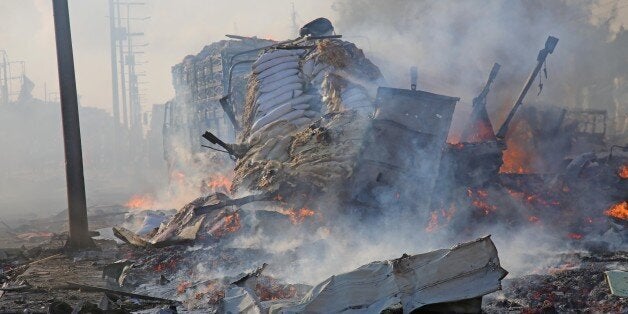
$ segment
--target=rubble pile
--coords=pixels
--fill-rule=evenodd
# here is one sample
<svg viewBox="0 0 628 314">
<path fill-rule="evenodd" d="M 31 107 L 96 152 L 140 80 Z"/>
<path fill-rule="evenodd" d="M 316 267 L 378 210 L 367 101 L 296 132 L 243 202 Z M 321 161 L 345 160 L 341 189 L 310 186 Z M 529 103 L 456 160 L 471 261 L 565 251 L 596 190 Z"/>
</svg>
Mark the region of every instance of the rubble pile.
<svg viewBox="0 0 628 314">
<path fill-rule="evenodd" d="M 458 98 L 417 90 L 380 87 L 384 81 L 379 70 L 355 45 L 341 40 L 322 18 L 303 28 L 302 38 L 244 51 L 249 54 L 260 51 L 255 60 L 241 61 L 252 65 L 242 104 L 228 104 L 229 93 L 218 101 L 238 133 L 238 143 L 227 144 L 208 131 L 202 137 L 222 147 L 235 162 L 234 170 L 201 175 L 200 196 L 173 212 L 131 211 L 109 231 L 101 228 L 97 240 L 103 250 L 69 258 L 60 256 L 62 246 L 27 254 L 4 253 L 11 262 L 4 267 L 3 291 L 18 298 L 0 298 L 0 304 L 11 310 L 18 306 L 43 308 L 46 302 L 62 308 L 87 306 L 101 297 L 97 307 L 127 311 L 177 307 L 203 312 L 287 313 L 376 312 L 475 312 L 625 311 L 626 300 L 610 292 L 602 277 L 605 270 L 625 272 L 627 228 L 628 157 L 608 154 L 581 154 L 558 163 L 553 158 L 554 173 L 513 173 L 504 171 L 503 163 L 518 147 L 494 134 L 485 106 L 489 86 L 499 69 L 496 65 L 482 94 L 474 100 L 474 115 L 481 123 L 472 123 L 464 138 L 475 142 L 446 143 Z M 495 245 L 487 234 L 491 227 L 517 234 L 522 229 L 550 235 L 564 246 L 589 253 L 563 255 L 559 269 L 540 269 L 538 274 L 504 280 L 504 291 L 496 294 L 507 272 L 502 268 Z M 366 251 L 382 249 L 375 244 L 393 246 L 399 242 L 432 245 L 443 242 L 460 244 L 454 247 L 370 263 L 351 270 L 357 260 L 334 264 L 335 275 L 308 281 L 290 275 L 310 273 L 315 278 L 330 260 L 342 259 L 353 254 L 362 258 L 385 255 L 379 252 L 356 252 L 367 242 Z M 178 74 L 192 73 L 198 60 L 223 68 L 234 68 L 221 53 L 227 42 L 206 48 L 197 59 L 187 58 Z M 68 265 L 53 272 L 85 274 L 49 285 L 34 277 L 42 270 L 33 265 L 57 260 Z M 60 292 L 62 300 L 80 300 L 77 305 L 44 299 L 41 292 L 80 291 L 70 295 Z M 19 290 L 26 289 L 38 303 L 26 304 Z M 217 165 L 227 165 L 226 159 L 212 154 Z M 212 85 L 212 100 L 221 90 Z"/>
<path fill-rule="evenodd" d="M 462 242 L 493 226 L 504 226 L 514 231 L 530 228 L 565 240 L 570 246 L 593 252 L 623 252 L 627 233 L 622 215 L 603 213 L 626 197 L 626 179 L 621 176 L 624 158 L 599 155 L 584 155 L 568 160 L 557 174 L 508 173 L 503 171 L 504 150 L 514 144 L 497 139 L 492 131 L 484 130 L 480 141 L 445 144 L 457 98 L 418 91 L 376 87 L 382 80 L 379 70 L 353 45 L 332 37 L 307 41 L 283 42 L 264 50 L 252 65 L 241 122 L 243 127 L 239 144 L 224 144 L 236 159 L 231 189 L 197 198 L 148 234 L 140 235 L 120 227 L 114 228 L 116 236 L 151 257 L 134 256 L 136 266 L 128 269 L 129 286 L 148 295 L 169 295 L 183 301 L 186 307 L 200 309 L 208 305 L 218 311 L 336 312 L 348 309 L 416 309 L 432 303 L 455 302 L 456 311 L 476 312 L 480 310 L 481 297 L 495 289 L 480 289 L 480 283 L 491 276 L 485 272 L 473 282 L 476 294 L 457 297 L 441 291 L 455 268 L 448 269 L 435 286 L 437 297 L 453 296 L 448 300 L 413 301 L 402 292 L 369 290 L 368 278 L 378 278 L 386 264 L 370 264 L 312 287 L 286 283 L 271 274 L 302 271 L 304 256 L 325 256 L 331 252 L 326 245 L 326 235 L 335 233 L 342 222 L 336 220 L 338 214 L 357 208 L 364 219 L 379 217 L 388 209 L 401 209 L 398 216 L 413 222 L 429 236 L 446 238 L 451 242 Z M 506 308 L 540 310 L 535 294 L 522 296 L 506 289 L 506 300 L 485 302 L 486 309 L 498 311 Z M 513 279 L 512 284 L 532 289 L 537 286 Z M 371 274 L 357 285 L 350 285 L 351 280 L 361 280 L 362 271 Z M 299 243 L 285 248 L 281 245 L 288 237 Z M 402 300 L 376 297 L 380 294 L 399 296 Z M 500 269 L 494 261 L 486 265 L 493 271 Z M 408 286 L 426 278 L 417 278 L 409 279 Z M 590 305 L 583 303 L 572 306 L 578 310 Z M 559 277 L 543 277 L 550 281 L 561 281 Z M 480 106 L 478 116 L 488 119 Z M 241 285 L 244 277 L 255 282 Z M 600 183 L 590 189 L 590 179 Z M 345 296 L 342 300 L 333 299 L 337 294 Z M 477 139 L 471 129 L 469 137 Z M 602 270 L 595 268 L 596 277 Z"/>
<path fill-rule="evenodd" d="M 504 311 L 534 313 L 590 312 L 597 313 L 625 313 L 628 309 L 628 299 L 612 295 L 604 273 L 608 270 L 622 268 L 626 272 L 626 266 L 625 262 L 628 257 L 625 252 L 616 252 L 614 253 L 579 253 L 563 254 L 555 267 L 541 270 L 536 274 L 503 280 L 503 290 L 488 297 L 483 306 L 483 310 L 488 313 L 503 313 Z"/>
</svg>

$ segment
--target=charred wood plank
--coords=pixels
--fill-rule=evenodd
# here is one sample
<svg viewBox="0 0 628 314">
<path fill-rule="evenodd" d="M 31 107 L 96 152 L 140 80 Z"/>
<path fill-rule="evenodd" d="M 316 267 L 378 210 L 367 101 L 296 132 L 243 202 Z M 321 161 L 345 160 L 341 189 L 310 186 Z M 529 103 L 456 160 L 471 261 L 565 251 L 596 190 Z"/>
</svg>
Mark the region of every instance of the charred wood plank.
<svg viewBox="0 0 628 314">
<path fill-rule="evenodd" d="M 78 290 L 94 292 L 101 292 L 113 294 L 140 299 L 151 301 L 156 301 L 168 303 L 172 304 L 179 303 L 179 301 L 168 299 L 156 297 L 145 295 L 129 292 L 118 290 L 101 287 L 94 286 L 78 283 L 70 282 L 66 282 L 67 286 L 64 288 L 72 290 Z"/>
<path fill-rule="evenodd" d="M 250 195 L 240 198 L 233 199 L 227 198 L 215 198 L 209 201 L 208 204 L 194 208 L 195 215 L 199 215 L 206 214 L 213 211 L 229 206 L 241 206 L 252 202 L 259 201 L 264 201 L 273 199 L 277 195 L 277 191 L 271 191 L 260 194 Z"/>
<path fill-rule="evenodd" d="M 114 236 L 115 236 L 126 243 L 132 245 L 136 247 L 143 247 L 141 248 L 147 247 L 151 245 L 148 241 L 129 230 L 125 228 L 121 227 L 114 227 L 112 228 Z"/>
</svg>

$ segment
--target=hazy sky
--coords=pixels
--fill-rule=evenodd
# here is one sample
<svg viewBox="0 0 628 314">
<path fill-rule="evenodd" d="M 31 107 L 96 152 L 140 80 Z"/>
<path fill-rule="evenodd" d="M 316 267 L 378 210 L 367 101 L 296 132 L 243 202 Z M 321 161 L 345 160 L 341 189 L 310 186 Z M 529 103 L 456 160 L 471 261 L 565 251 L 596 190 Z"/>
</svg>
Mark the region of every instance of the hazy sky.
<svg viewBox="0 0 628 314">
<path fill-rule="evenodd" d="M 136 7 L 131 16 L 142 17 L 150 16 L 149 21 L 135 21 L 136 28 L 132 32 L 143 31 L 146 36 L 137 41 L 149 43 L 147 47 L 137 48 L 146 52 L 137 59 L 148 63 L 137 70 L 147 72 L 143 78 L 147 83 L 141 86 L 146 97 L 143 103 L 145 109 L 155 103 L 163 103 L 172 97 L 174 92 L 171 86 L 170 67 L 182 60 L 185 55 L 198 53 L 203 46 L 217 40 L 226 39 L 225 34 L 237 34 L 278 39 L 284 39 L 291 36 L 291 3 L 294 2 L 299 25 L 319 16 L 333 17 L 332 0 L 305 1 L 267 0 L 262 1 L 242 0 L 219 1 L 213 0 L 144 0 L 146 5 Z M 52 7 L 52 0 L 0 0 L 0 50 L 5 49 L 12 61 L 26 61 L 26 73 L 36 84 L 34 96 L 43 99 L 45 82 L 49 92 L 58 89 Z M 69 0 L 78 92 L 83 105 L 94 106 L 111 110 L 111 85 L 108 7 L 108 0 Z"/>
<path fill-rule="evenodd" d="M 146 52 L 137 59 L 148 63 L 138 70 L 147 73 L 142 79 L 147 83 L 141 86 L 145 95 L 143 102 L 145 110 L 155 103 L 163 103 L 172 97 L 174 93 L 171 86 L 170 67 L 181 61 L 185 55 L 198 53 L 203 46 L 221 39 L 225 39 L 224 35 L 229 33 L 278 39 L 291 38 L 291 3 L 293 2 L 298 13 L 297 20 L 299 25 L 316 17 L 325 16 L 333 20 L 337 14 L 333 7 L 334 0 L 266 0 L 262 1 L 246 0 L 144 0 L 146 5 L 137 7 L 132 15 L 138 17 L 151 16 L 148 21 L 136 21 L 134 31 L 143 31 L 146 35 L 141 41 L 150 45 L 139 49 Z M 58 89 L 51 0 L 0 0 L 0 49 L 6 50 L 13 61 L 26 61 L 27 75 L 37 84 L 34 93 L 36 97 L 43 98 L 45 82 L 49 92 Z M 111 111 L 111 85 L 108 8 L 108 0 L 69 0 L 78 90 L 83 105 L 99 107 Z M 619 1 L 619 24 L 628 22 L 628 6 Z M 610 8 L 609 4 L 615 0 L 597 0 L 602 9 L 593 5 L 593 12 Z M 387 6 L 387 1 L 379 1 L 382 6 Z M 603 12 L 599 16 L 603 18 L 608 14 Z"/>
</svg>

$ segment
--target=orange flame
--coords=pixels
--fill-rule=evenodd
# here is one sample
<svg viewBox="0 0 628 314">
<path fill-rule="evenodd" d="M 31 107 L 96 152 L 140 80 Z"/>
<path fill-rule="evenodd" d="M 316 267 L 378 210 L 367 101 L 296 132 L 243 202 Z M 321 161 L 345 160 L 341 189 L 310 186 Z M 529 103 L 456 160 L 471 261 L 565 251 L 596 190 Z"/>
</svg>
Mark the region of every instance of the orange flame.
<svg viewBox="0 0 628 314">
<path fill-rule="evenodd" d="M 618 171 L 618 176 L 622 179 L 628 179 L 628 164 L 621 165 Z"/>
<path fill-rule="evenodd" d="M 583 236 L 582 234 L 574 233 L 570 233 L 569 232 L 568 237 L 574 240 L 580 240 L 584 237 Z"/>
<path fill-rule="evenodd" d="M 527 169 L 527 165 L 530 165 L 532 156 L 524 149 L 518 146 L 514 143 L 509 143 L 512 141 L 508 141 L 507 149 L 503 152 L 503 164 L 500 169 L 499 173 L 517 173 L 522 174 L 531 172 L 530 169 Z"/>
<path fill-rule="evenodd" d="M 523 121 L 519 121 L 511 126 L 511 130 L 506 137 L 506 145 L 507 149 L 503 152 L 503 163 L 500 169 L 500 173 L 517 173 L 521 174 L 534 172 L 533 168 L 536 152 L 533 142 L 533 134 L 529 125 Z"/>
<path fill-rule="evenodd" d="M 438 226 L 438 212 L 435 211 L 431 213 L 430 221 L 429 219 L 428 225 L 425 229 L 425 231 L 429 233 L 435 231 Z"/>
<path fill-rule="evenodd" d="M 552 206 L 559 206 L 560 202 L 557 200 L 547 200 L 539 195 L 532 194 L 528 194 L 524 192 L 515 191 L 511 189 L 507 189 L 508 192 L 513 198 L 523 202 L 526 202 L 532 205 L 537 205 L 549 207 Z"/>
<path fill-rule="evenodd" d="M 280 210 L 279 212 L 283 214 L 288 216 L 292 224 L 296 225 L 304 222 L 307 217 L 311 217 L 315 215 L 317 213 L 313 210 L 309 209 L 305 207 L 302 208 L 297 210 L 298 209 L 290 209 Z"/>
<path fill-rule="evenodd" d="M 425 231 L 429 233 L 433 232 L 440 227 L 444 226 L 447 222 L 451 221 L 453 217 L 457 210 L 455 204 L 452 203 L 449 209 L 440 209 L 440 214 L 443 218 L 443 225 L 439 225 L 439 211 L 433 211 L 431 214 L 430 219 L 426 228 L 425 227 Z"/>
<path fill-rule="evenodd" d="M 461 144 L 460 147 L 464 146 L 461 143 L 460 134 L 449 133 L 448 137 L 446 142 L 451 145 L 456 145 Z"/>
<path fill-rule="evenodd" d="M 628 220 L 628 201 L 624 201 L 614 205 L 609 209 L 604 212 L 605 215 L 619 219 L 626 220 Z"/>
<path fill-rule="evenodd" d="M 232 184 L 232 180 L 226 176 L 222 175 L 217 175 L 208 182 L 206 183 L 207 187 L 213 190 L 218 190 L 216 189 L 222 188 L 228 190 L 230 189 Z"/>
<path fill-rule="evenodd" d="M 487 203 L 486 198 L 488 197 L 488 193 L 486 190 L 478 189 L 475 190 L 467 187 L 467 195 L 472 199 L 472 205 L 479 209 L 483 211 L 484 215 L 488 215 L 488 214 L 497 210 L 497 206 Z"/>
<path fill-rule="evenodd" d="M 219 226 L 210 233 L 216 237 L 221 237 L 229 233 L 232 233 L 237 231 L 241 228 L 241 224 L 240 217 L 238 212 L 234 212 L 226 215 L 222 220 Z"/>
<path fill-rule="evenodd" d="M 149 209 L 153 208 L 155 202 L 152 196 L 147 194 L 143 194 L 145 195 L 135 195 L 131 197 L 132 198 L 123 205 L 126 207 L 132 209 Z"/>
</svg>

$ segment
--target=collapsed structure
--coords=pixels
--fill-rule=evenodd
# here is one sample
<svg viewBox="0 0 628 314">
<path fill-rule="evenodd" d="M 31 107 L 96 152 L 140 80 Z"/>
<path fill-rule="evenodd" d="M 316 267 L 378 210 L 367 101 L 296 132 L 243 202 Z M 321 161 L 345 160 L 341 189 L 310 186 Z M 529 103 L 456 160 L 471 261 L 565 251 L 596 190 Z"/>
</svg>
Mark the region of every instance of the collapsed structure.
<svg viewBox="0 0 628 314">
<path fill-rule="evenodd" d="M 483 89 L 473 101 L 473 110 L 459 143 L 446 143 L 458 98 L 415 90 L 383 87 L 385 81 L 379 69 L 354 45 L 333 34 L 331 25 L 319 20 L 298 39 L 281 42 L 254 42 L 257 47 L 247 50 L 233 43 L 223 47 L 240 47 L 222 67 L 223 87 L 214 90 L 211 106 L 194 101 L 204 111 L 222 109 L 221 118 L 203 126 L 196 124 L 188 129 L 186 136 L 197 138 L 209 126 L 203 137 L 234 160 L 230 189 L 204 195 L 189 203 L 153 230 L 139 234 L 121 227 L 113 229 L 117 237 L 134 246 L 149 249 L 177 245 L 200 244 L 210 248 L 216 257 L 206 263 L 225 267 L 225 256 L 240 261 L 235 267 L 220 268 L 231 274 L 268 262 L 269 273 L 277 273 L 278 269 L 296 271 L 302 261 L 288 262 L 301 254 L 328 254 L 330 248 L 320 243 L 322 235 L 339 226 L 344 216 L 358 217 L 360 222 L 390 214 L 398 219 L 422 225 L 426 234 L 442 232 L 447 224 L 460 233 L 449 233 L 450 241 L 459 241 L 498 220 L 515 229 L 525 226 L 512 221 L 553 222 L 559 227 L 547 232 L 577 240 L 583 237 L 580 222 L 600 208 L 606 208 L 627 198 L 626 179 L 619 170 L 626 164 L 624 157 L 561 154 L 548 161 L 554 174 L 526 174 L 504 171 L 504 162 L 515 149 L 508 126 L 545 60 L 558 41 L 551 36 L 537 59 L 537 65 L 505 123 L 496 135 L 486 110 L 486 97 L 501 65 L 495 64 Z M 480 311 L 481 296 L 500 288 L 499 282 L 505 275 L 491 242 L 488 247 L 464 244 L 475 249 L 469 254 L 487 256 L 472 271 L 466 263 L 452 265 L 432 279 L 433 298 L 424 298 L 423 276 L 393 279 L 408 284 L 400 291 L 373 288 L 388 284 L 376 280 L 401 272 L 395 268 L 403 259 L 367 265 L 308 288 L 287 285 L 261 275 L 265 266 L 237 280 L 210 280 L 184 287 L 179 294 L 196 295 L 196 301 L 186 298 L 188 307 L 194 308 L 206 300 L 225 311 L 256 312 L 335 312 L 349 310 L 412 310 Z M 596 120 L 579 119 L 586 113 L 536 112 L 531 106 L 519 112 L 540 138 L 536 146 L 541 151 L 559 147 L 566 151 L 572 137 L 600 133 Z M 594 239 L 626 239 L 624 205 L 614 205 L 619 209 L 607 210 L 608 220 L 591 221 L 590 236 Z M 261 239 L 269 245 L 290 236 L 297 237 L 304 233 L 309 235 L 295 249 L 270 253 L 264 243 L 243 249 L 236 246 L 244 239 Z M 473 274 L 466 283 L 457 283 L 465 293 L 459 296 L 445 291 L 456 273 Z M 583 193 L 581 182 L 592 177 L 601 178 L 596 189 Z M 570 219 L 556 219 L 563 207 L 580 208 Z M 599 202 L 583 208 L 583 201 L 591 192 L 600 194 Z M 190 268 L 205 255 L 192 253 L 187 256 Z M 179 90 L 201 90 L 197 83 L 187 86 L 176 80 Z M 623 244 L 609 240 L 604 245 L 611 250 L 621 250 Z M 600 247 L 597 241 L 582 242 L 584 247 Z M 179 108 L 190 103 L 189 98 L 182 98 Z M 188 73 L 207 73 L 191 67 Z M 146 275 L 141 269 L 129 274 Z M 443 260 L 438 259 L 433 266 L 439 268 Z M 197 116 L 200 109 L 187 110 Z M 181 73 L 179 64 L 172 73 Z M 382 295 L 402 296 L 388 299 Z M 339 293 L 347 298 L 333 298 Z M 239 38 L 244 43 L 253 39 Z M 487 243 L 485 238 L 474 243 Z"/>
<path fill-rule="evenodd" d="M 239 36 L 207 46 L 198 56 L 189 56 L 172 68 L 176 97 L 165 106 L 164 145 L 170 172 L 185 171 L 187 164 L 210 160 L 231 179 L 226 190 L 203 181 L 201 195 L 170 216 L 143 213 L 113 230 L 115 236 L 135 250 L 124 255 L 126 259 L 108 264 L 102 274 L 117 289 L 126 289 L 143 298 L 165 297 L 158 302 L 182 301 L 189 309 L 251 313 L 431 311 L 481 312 L 482 297 L 501 288 L 506 271 L 500 266 L 497 250 L 488 236 L 468 243 L 470 237 L 486 233 L 490 223 L 498 222 L 510 230 L 544 222 L 556 228 L 546 231 L 576 241 L 589 236 L 595 241 L 581 241 L 582 248 L 613 251 L 625 250 L 628 188 L 628 165 L 620 153 L 603 155 L 585 154 L 558 161 L 552 174 L 503 172 L 505 157 L 513 148 L 507 131 L 495 133 L 485 107 L 487 95 L 500 67 L 496 63 L 481 94 L 473 100 L 473 110 L 460 143 L 446 143 L 458 98 L 417 90 L 386 87 L 381 72 L 356 45 L 342 40 L 327 20 L 321 18 L 305 26 L 299 39 L 278 42 Z M 353 236 L 371 241 L 391 232 L 400 240 L 422 241 L 449 228 L 456 230 L 446 234 L 448 242 L 467 242 L 451 248 L 358 266 L 344 260 L 329 279 L 302 284 L 301 278 L 283 278 L 291 273 L 316 273 L 336 253 L 331 241 Z M 567 113 L 521 111 L 537 134 L 546 135 L 569 129 L 599 137 L 598 120 L 565 125 Z M 495 310 L 536 308 L 538 302 L 526 304 L 492 300 L 491 307 Z M 541 150 L 564 144 L 561 138 L 537 143 Z M 350 238 L 342 249 L 363 249 Z M 610 298 L 596 309 L 615 309 Z M 592 193 L 603 195 L 594 202 L 583 202 Z M 520 106 L 534 74 L 514 107 Z M 608 218 L 592 218 L 603 207 Z M 550 54 L 554 47 L 546 46 L 538 56 Z M 203 153 L 202 145 L 223 152 Z M 593 188 L 580 183 L 593 179 L 597 184 Z M 384 223 L 386 215 L 394 218 L 392 224 Z M 72 283 L 71 288 L 95 288 Z M 536 73 L 545 59 L 538 57 Z M 202 137 L 214 146 L 203 145 Z"/>
</svg>

